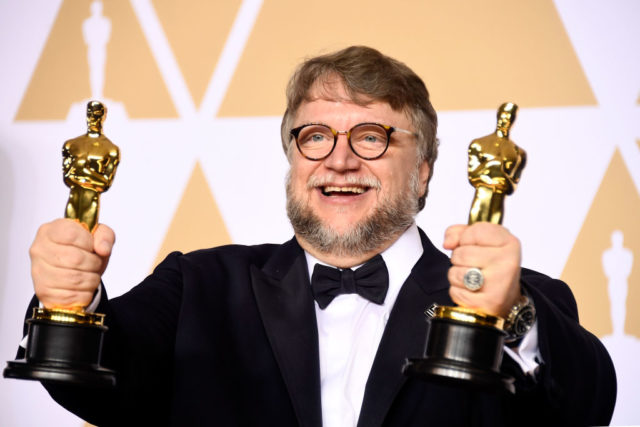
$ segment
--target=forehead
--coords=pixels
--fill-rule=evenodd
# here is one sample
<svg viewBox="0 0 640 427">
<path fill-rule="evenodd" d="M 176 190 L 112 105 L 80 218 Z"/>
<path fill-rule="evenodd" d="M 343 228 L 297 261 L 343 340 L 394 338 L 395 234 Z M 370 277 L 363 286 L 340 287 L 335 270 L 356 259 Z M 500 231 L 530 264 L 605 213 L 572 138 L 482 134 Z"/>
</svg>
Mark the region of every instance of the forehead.
<svg viewBox="0 0 640 427">
<path fill-rule="evenodd" d="M 364 94 L 353 94 L 348 92 L 340 80 L 331 80 L 330 81 L 316 82 L 310 89 L 305 99 L 300 105 L 296 113 L 295 124 L 299 125 L 312 122 L 322 122 L 334 126 L 348 123 L 352 126 L 362 122 L 376 122 L 406 129 L 410 127 L 410 121 L 405 112 L 393 109 L 387 102 L 376 100 Z"/>
</svg>

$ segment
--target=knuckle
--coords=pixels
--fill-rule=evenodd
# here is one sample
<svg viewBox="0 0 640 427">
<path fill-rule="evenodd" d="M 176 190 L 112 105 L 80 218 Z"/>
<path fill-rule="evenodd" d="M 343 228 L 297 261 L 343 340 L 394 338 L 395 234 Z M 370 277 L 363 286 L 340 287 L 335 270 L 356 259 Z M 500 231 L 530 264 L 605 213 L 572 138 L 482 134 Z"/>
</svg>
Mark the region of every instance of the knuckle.
<svg viewBox="0 0 640 427">
<path fill-rule="evenodd" d="M 35 240 L 29 247 L 29 255 L 32 259 L 38 252 L 38 248 L 37 243 Z"/>
<path fill-rule="evenodd" d="M 32 278 L 34 282 L 34 285 L 40 285 L 38 284 L 43 282 L 39 279 L 43 276 L 42 271 L 42 267 L 37 263 L 33 263 L 31 267 L 31 272 Z"/>
<path fill-rule="evenodd" d="M 81 225 L 77 221 L 65 218 L 57 221 L 52 229 L 52 233 L 56 236 L 53 239 L 58 243 L 66 245 L 70 245 L 77 244 L 82 241 L 82 231 L 84 230 Z"/>
<path fill-rule="evenodd" d="M 465 307 L 471 307 L 471 305 L 465 292 L 458 288 L 452 288 L 454 287 L 450 288 L 449 294 L 451 298 L 454 302 L 460 306 Z"/>
<path fill-rule="evenodd" d="M 36 232 L 36 238 L 38 238 L 48 234 L 50 232 L 52 225 L 52 223 L 45 223 L 41 225 L 40 226 Z"/>
<path fill-rule="evenodd" d="M 94 254 L 92 254 L 87 257 L 85 261 L 85 265 L 87 266 L 86 271 L 87 271 L 91 273 L 99 273 L 103 263 L 102 258 Z"/>
<path fill-rule="evenodd" d="M 459 265 L 465 265 L 466 255 L 467 252 L 465 247 L 459 247 L 455 249 L 453 255 L 452 253 L 452 258 L 455 257 L 455 260 L 454 264 Z"/>
<path fill-rule="evenodd" d="M 456 266 L 458 263 L 458 259 L 459 255 L 458 254 L 458 249 L 460 248 L 456 248 L 452 250 L 450 258 L 450 263 L 451 261 L 452 266 Z"/>
<path fill-rule="evenodd" d="M 81 287 L 84 282 L 85 278 L 85 276 L 83 272 L 75 270 L 68 270 L 66 274 L 67 278 L 68 284 L 69 285 L 75 288 Z"/>
<path fill-rule="evenodd" d="M 448 270 L 447 277 L 449 281 L 452 286 L 454 285 L 454 280 L 455 276 L 453 271 L 453 267 Z"/>
<path fill-rule="evenodd" d="M 66 267 L 75 268 L 80 268 L 83 264 L 84 257 L 81 251 L 77 250 L 68 250 L 64 257 L 63 263 Z"/>
<path fill-rule="evenodd" d="M 455 288 L 451 287 L 449 290 L 449 295 L 453 301 L 453 302 L 457 304 L 459 303 L 458 298 L 458 292 Z"/>
<path fill-rule="evenodd" d="M 51 278 L 53 275 L 46 266 L 39 263 L 33 263 L 31 270 L 31 275 L 33 284 L 35 289 L 41 288 L 39 289 L 47 288 L 51 287 Z"/>
<path fill-rule="evenodd" d="M 448 271 L 447 277 L 448 277 L 450 283 L 455 286 L 458 283 L 458 279 L 459 275 L 458 273 L 459 267 L 452 266 Z"/>
<path fill-rule="evenodd" d="M 31 260 L 42 258 L 44 257 L 46 252 L 45 247 L 46 249 L 47 241 L 43 238 L 39 238 L 37 237 L 32 244 L 29 249 L 29 255 Z"/>
<path fill-rule="evenodd" d="M 46 306 L 48 304 L 54 303 L 56 299 L 55 294 L 55 292 L 50 288 L 46 286 L 43 286 L 36 289 L 36 295 L 39 301 L 41 301 Z"/>
<path fill-rule="evenodd" d="M 38 257 L 39 253 L 39 247 L 38 247 L 36 242 L 35 242 L 30 246 L 29 251 L 29 253 L 30 259 L 34 260 L 35 259 Z"/>
<path fill-rule="evenodd" d="M 65 292 L 61 295 L 59 303 L 62 304 L 66 306 L 71 306 L 75 304 L 80 299 L 77 293 L 75 292 Z"/>
<path fill-rule="evenodd" d="M 456 226 L 449 226 L 445 231 L 444 235 L 445 239 L 450 238 L 452 238 L 454 234 L 454 227 Z"/>
</svg>

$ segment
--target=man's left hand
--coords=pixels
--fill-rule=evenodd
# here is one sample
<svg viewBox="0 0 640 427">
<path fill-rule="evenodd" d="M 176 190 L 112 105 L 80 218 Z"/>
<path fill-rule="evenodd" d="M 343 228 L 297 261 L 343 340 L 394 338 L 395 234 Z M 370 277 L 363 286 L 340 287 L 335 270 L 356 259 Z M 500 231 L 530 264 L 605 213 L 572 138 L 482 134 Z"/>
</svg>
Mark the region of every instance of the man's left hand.
<svg viewBox="0 0 640 427">
<path fill-rule="evenodd" d="M 521 294 L 520 282 L 521 242 L 503 226 L 485 222 L 479 222 L 472 225 L 455 225 L 448 228 L 445 233 L 444 248 L 452 251 L 451 259 L 452 265 L 448 273 L 448 278 L 451 285 L 450 290 L 450 295 L 454 302 L 460 306 L 478 310 L 484 313 L 505 318 Z M 473 267 L 480 269 L 484 277 L 484 284 L 478 291 L 472 291 L 466 288 L 463 283 L 463 278 L 466 272 Z"/>
</svg>

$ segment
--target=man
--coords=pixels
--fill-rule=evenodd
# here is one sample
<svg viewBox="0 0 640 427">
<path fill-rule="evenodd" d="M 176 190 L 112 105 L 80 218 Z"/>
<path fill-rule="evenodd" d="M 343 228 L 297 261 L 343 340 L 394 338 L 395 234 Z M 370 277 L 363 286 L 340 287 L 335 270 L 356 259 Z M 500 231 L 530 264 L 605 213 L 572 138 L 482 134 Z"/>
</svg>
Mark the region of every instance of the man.
<svg viewBox="0 0 640 427">
<path fill-rule="evenodd" d="M 615 399 L 615 379 L 610 359 L 598 340 L 578 325 L 576 304 L 566 285 L 520 267 L 520 242 L 503 227 L 487 223 L 449 228 L 443 246 L 453 251 L 451 261 L 433 246 L 412 220 L 424 204 L 437 153 L 436 116 L 423 83 L 408 67 L 367 47 L 353 47 L 304 62 L 292 77 L 287 90 L 287 109 L 282 124 L 282 142 L 291 167 L 287 182 L 287 209 L 296 237 L 283 245 L 229 246 L 185 254 L 171 253 L 146 280 L 123 296 L 109 300 L 99 282 L 114 243 L 114 233 L 102 224 L 93 235 L 69 220 L 57 220 L 40 228 L 31 250 L 33 276 L 37 299 L 47 307 L 100 301 L 96 311 L 107 314 L 108 327 L 103 364 L 118 371 L 117 390 L 91 393 L 69 387 L 47 387 L 56 400 L 88 421 L 101 425 L 127 424 L 329 426 L 494 425 L 603 424 L 609 422 Z M 423 312 L 432 303 L 461 305 L 505 317 L 525 289 L 538 311 L 537 323 L 504 358 L 502 370 L 516 376 L 516 394 L 512 396 L 426 382 L 401 375 L 404 358 L 421 356 L 427 328 Z M 472 267 L 481 268 L 486 284 L 475 293 L 463 286 L 463 275 Z M 378 274 L 388 277 L 388 288 L 363 288 L 355 281 Z M 321 289 L 328 276 L 342 280 L 342 291 Z"/>
</svg>

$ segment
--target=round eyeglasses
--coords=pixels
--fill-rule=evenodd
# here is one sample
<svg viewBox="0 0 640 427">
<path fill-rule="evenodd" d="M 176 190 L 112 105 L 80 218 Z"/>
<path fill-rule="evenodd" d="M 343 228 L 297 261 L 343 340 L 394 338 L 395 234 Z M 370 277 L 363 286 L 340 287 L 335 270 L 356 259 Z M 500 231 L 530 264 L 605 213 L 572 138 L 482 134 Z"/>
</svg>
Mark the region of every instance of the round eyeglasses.
<svg viewBox="0 0 640 427">
<path fill-rule="evenodd" d="M 338 131 L 326 125 L 311 123 L 293 129 L 289 132 L 295 139 L 298 150 L 304 157 L 310 160 L 322 160 L 326 158 L 333 152 L 340 134 L 346 135 L 351 150 L 359 157 L 366 160 L 373 160 L 381 157 L 388 149 L 391 133 L 398 132 L 414 135 L 414 132 L 399 128 L 376 123 L 359 123 L 347 131 Z"/>
</svg>

